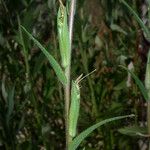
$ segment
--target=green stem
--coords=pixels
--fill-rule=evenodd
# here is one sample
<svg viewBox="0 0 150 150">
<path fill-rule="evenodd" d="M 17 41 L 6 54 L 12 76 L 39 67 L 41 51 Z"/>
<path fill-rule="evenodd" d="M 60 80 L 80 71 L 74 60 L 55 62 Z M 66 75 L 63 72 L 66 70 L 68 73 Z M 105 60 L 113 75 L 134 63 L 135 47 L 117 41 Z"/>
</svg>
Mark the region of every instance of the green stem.
<svg viewBox="0 0 150 150">
<path fill-rule="evenodd" d="M 65 73 L 67 80 L 67 85 L 65 87 L 65 91 L 64 89 L 65 95 L 65 118 L 66 134 L 66 150 L 68 150 L 69 144 L 72 140 L 71 136 L 69 136 L 69 114 L 70 98 L 70 80 L 71 76 L 70 78 L 71 74 L 71 53 L 70 51 L 70 61 L 68 66 L 69 67 L 65 68 Z M 74 20 L 75 8 L 76 0 L 71 0 L 70 5 L 69 21 L 69 32 L 70 46 L 70 50 L 71 52 L 72 51 L 72 45 L 73 29 Z"/>
<path fill-rule="evenodd" d="M 71 70 L 70 66 L 66 68 L 65 71 L 66 76 L 67 80 L 67 85 L 66 85 L 64 90 L 65 92 L 65 120 L 66 134 L 66 150 L 68 150 L 69 144 L 71 141 L 71 139 L 69 135 L 69 112 L 70 98 L 70 68 Z"/>
</svg>

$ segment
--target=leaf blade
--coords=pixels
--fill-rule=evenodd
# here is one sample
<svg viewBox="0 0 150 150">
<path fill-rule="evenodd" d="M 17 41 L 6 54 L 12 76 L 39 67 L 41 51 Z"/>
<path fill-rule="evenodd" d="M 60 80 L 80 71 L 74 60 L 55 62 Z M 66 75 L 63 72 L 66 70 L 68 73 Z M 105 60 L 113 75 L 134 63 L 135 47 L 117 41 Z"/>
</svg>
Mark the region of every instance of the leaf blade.
<svg viewBox="0 0 150 150">
<path fill-rule="evenodd" d="M 133 8 L 129 6 L 128 3 L 123 0 L 120 0 L 128 9 L 134 16 L 134 17 L 144 31 L 145 32 L 147 37 L 149 38 L 150 33 L 148 29 L 143 22 L 139 17 L 136 12 L 132 9 Z"/>
<path fill-rule="evenodd" d="M 99 127 L 109 122 L 117 120 L 122 119 L 129 117 L 134 117 L 133 113 L 132 115 L 120 116 L 112 118 L 107 119 L 100 122 L 92 126 L 85 130 L 81 133 L 73 140 L 69 146 L 69 150 L 76 150 L 76 149 L 83 140 L 93 131 Z"/>
<path fill-rule="evenodd" d="M 50 55 L 46 49 L 40 44 L 40 42 L 35 39 L 22 25 L 21 27 L 26 34 L 27 34 L 30 39 L 34 41 L 34 42 L 40 49 L 47 58 L 50 64 L 54 70 L 58 78 L 62 84 L 66 84 L 67 82 L 66 76 L 65 75 L 62 69 L 58 63 L 57 62 L 52 55 Z"/>
<path fill-rule="evenodd" d="M 124 69 L 130 73 L 132 77 L 135 81 L 139 88 L 145 100 L 148 101 L 148 95 L 146 90 L 143 84 L 137 76 L 131 71 L 125 67 L 121 65 L 119 65 L 120 67 Z"/>
</svg>

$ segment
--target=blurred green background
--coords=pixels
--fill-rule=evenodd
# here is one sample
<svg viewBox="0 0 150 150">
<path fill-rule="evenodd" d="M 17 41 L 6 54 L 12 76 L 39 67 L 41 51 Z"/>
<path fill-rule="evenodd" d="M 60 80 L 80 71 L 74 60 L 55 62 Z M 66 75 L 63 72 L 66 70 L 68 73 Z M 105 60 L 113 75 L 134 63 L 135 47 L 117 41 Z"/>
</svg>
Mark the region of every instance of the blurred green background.
<svg viewBox="0 0 150 150">
<path fill-rule="evenodd" d="M 139 45 L 145 45 L 142 33 L 138 24 L 129 12 L 126 7 L 117 0 L 77 0 L 74 28 L 71 74 L 72 79 L 76 79 L 81 73 L 86 74 L 95 69 L 97 71 L 81 82 L 81 103 L 80 116 L 78 126 L 79 133 L 91 125 L 104 119 L 121 115 L 132 114 L 136 114 L 135 119 L 128 119 L 111 123 L 97 130 L 82 143 L 79 149 L 92 150 L 139 150 L 147 144 L 147 139 L 139 136 L 122 134 L 119 129 L 128 126 L 132 126 L 139 129 L 140 126 L 146 127 L 146 107 L 142 96 L 136 84 L 131 79 L 131 86 L 128 88 L 126 84 L 128 75 L 126 71 L 120 68 L 119 65 L 123 65 L 127 66 L 131 60 L 133 61 L 135 74 L 139 76 L 142 81 L 144 79 L 145 67 L 145 62 L 140 59 L 138 49 Z M 18 27 L 19 23 L 22 25 L 40 41 L 56 59 L 60 62 L 59 48 L 57 34 L 57 12 L 59 5 L 58 0 L 0 0 L 0 149 L 5 150 L 56 150 L 64 149 L 65 145 L 64 108 L 63 88 L 57 79 L 54 72 L 43 53 L 35 46 L 33 42 L 29 40 L 25 34 L 23 34 L 24 48 L 28 51 L 24 52 L 23 46 Z M 140 15 L 143 1 L 137 0 L 127 0 L 128 4 Z M 143 132 L 143 128 L 139 130 Z"/>
</svg>

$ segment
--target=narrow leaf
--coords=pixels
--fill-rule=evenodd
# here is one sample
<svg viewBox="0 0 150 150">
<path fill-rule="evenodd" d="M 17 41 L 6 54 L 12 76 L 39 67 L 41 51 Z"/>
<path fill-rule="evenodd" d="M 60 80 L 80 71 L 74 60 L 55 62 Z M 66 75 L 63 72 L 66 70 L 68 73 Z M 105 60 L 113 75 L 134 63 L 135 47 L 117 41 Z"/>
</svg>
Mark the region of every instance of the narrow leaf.
<svg viewBox="0 0 150 150">
<path fill-rule="evenodd" d="M 131 127 L 125 127 L 118 130 L 120 133 L 125 135 L 139 137 L 141 135 L 146 135 L 147 133 L 147 128 L 145 127 L 133 126 L 129 126 Z"/>
<path fill-rule="evenodd" d="M 148 29 L 143 22 L 139 17 L 137 13 L 123 0 L 120 0 L 128 9 L 133 15 L 136 20 L 139 24 L 146 34 L 147 38 L 148 37 L 150 36 L 150 33 Z"/>
<path fill-rule="evenodd" d="M 75 137 L 77 128 L 77 124 L 79 115 L 80 103 L 80 90 L 78 86 L 75 81 L 72 81 L 71 96 L 71 101 L 69 113 L 69 132 L 70 136 Z"/>
<path fill-rule="evenodd" d="M 148 101 L 148 95 L 146 90 L 143 84 L 137 76 L 131 71 L 125 67 L 121 65 L 119 66 L 124 69 L 130 73 L 132 77 L 135 81 L 135 82 L 138 86 L 145 100 Z"/>
<path fill-rule="evenodd" d="M 47 58 L 49 62 L 53 68 L 58 78 L 62 84 L 66 84 L 67 82 L 66 76 L 65 75 L 62 69 L 58 63 L 57 62 L 52 55 L 50 55 L 46 49 L 40 44 L 40 42 L 35 39 L 22 25 L 21 27 L 28 36 L 29 38 L 33 40 L 36 45 L 40 48 L 43 53 Z"/>
<path fill-rule="evenodd" d="M 122 29 L 121 27 L 116 24 L 111 24 L 110 27 L 113 31 L 117 31 L 124 34 L 125 35 L 127 35 L 127 32 Z"/>
<path fill-rule="evenodd" d="M 76 150 L 82 141 L 88 136 L 90 136 L 88 135 L 94 131 L 94 130 L 103 125 L 112 121 L 113 121 L 126 118 L 129 117 L 133 117 L 136 115 L 131 114 L 133 115 L 120 116 L 104 120 L 90 127 L 81 133 L 71 142 L 69 146 L 69 150 Z"/>
</svg>

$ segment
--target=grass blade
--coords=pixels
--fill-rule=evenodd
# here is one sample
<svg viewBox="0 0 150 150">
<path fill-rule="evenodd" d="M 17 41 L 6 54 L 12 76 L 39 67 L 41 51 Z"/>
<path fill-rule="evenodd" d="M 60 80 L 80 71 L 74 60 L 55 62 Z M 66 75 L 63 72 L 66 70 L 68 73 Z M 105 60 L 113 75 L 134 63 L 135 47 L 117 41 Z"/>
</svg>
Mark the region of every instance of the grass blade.
<svg viewBox="0 0 150 150">
<path fill-rule="evenodd" d="M 136 115 L 131 114 L 133 115 L 120 116 L 104 120 L 90 127 L 81 133 L 71 142 L 69 146 L 69 150 L 76 150 L 77 148 L 84 139 L 92 132 L 99 127 L 103 125 L 112 121 L 123 119 L 129 117 L 133 117 Z"/>
<path fill-rule="evenodd" d="M 139 17 L 135 11 L 123 0 L 120 0 L 128 9 L 133 15 L 136 20 L 139 24 L 146 34 L 147 38 L 148 37 L 150 36 L 150 33 L 148 29 L 143 22 Z"/>
<path fill-rule="evenodd" d="M 132 77 L 135 81 L 135 82 L 138 86 L 145 100 L 148 101 L 148 95 L 146 90 L 143 84 L 140 80 L 135 74 L 125 67 L 120 65 L 120 67 L 124 69 L 130 73 Z"/>
<path fill-rule="evenodd" d="M 62 69 L 58 63 L 57 62 L 52 55 L 50 55 L 46 49 L 40 44 L 40 42 L 35 39 L 22 25 L 21 27 L 28 36 L 29 38 L 33 40 L 36 45 L 40 48 L 43 53 L 47 58 L 50 63 L 50 64 L 54 70 L 58 78 L 62 84 L 66 84 L 67 82 L 66 76 L 65 75 Z"/>
<path fill-rule="evenodd" d="M 147 128 L 146 127 L 142 127 L 138 126 L 134 125 L 136 126 L 132 126 L 121 128 L 118 130 L 121 134 L 128 135 L 129 136 L 140 137 L 140 133 L 142 135 L 146 135 L 147 133 Z"/>
</svg>

